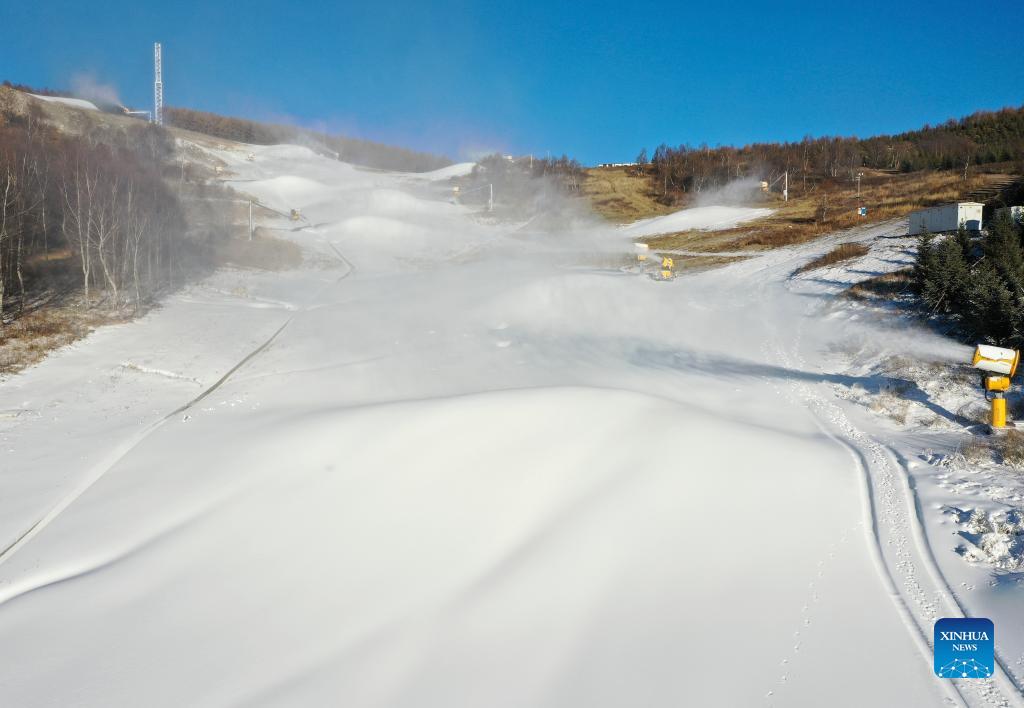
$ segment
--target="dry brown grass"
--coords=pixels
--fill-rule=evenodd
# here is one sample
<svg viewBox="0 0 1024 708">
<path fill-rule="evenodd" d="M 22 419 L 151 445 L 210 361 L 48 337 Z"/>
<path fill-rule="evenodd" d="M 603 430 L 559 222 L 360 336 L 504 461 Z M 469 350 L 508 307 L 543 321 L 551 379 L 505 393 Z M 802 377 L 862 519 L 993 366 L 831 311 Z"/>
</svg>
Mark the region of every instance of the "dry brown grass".
<svg viewBox="0 0 1024 708">
<path fill-rule="evenodd" d="M 296 243 L 271 236 L 263 229 L 257 228 L 256 237 L 251 241 L 244 238 L 231 238 L 218 243 L 214 250 L 218 263 L 230 264 L 240 267 L 276 271 L 298 267 L 302 262 L 302 250 Z"/>
<path fill-rule="evenodd" d="M 0 374 L 15 373 L 42 360 L 49 352 L 72 343 L 84 337 L 98 326 L 127 321 L 137 314 L 134 310 L 94 308 L 85 307 L 79 299 L 55 304 L 50 304 L 25 314 L 15 320 L 0 327 Z"/>
<path fill-rule="evenodd" d="M 1013 430 L 1008 430 L 997 438 L 995 442 L 995 446 L 1003 463 L 1018 468 L 1024 467 L 1024 432 Z"/>
<path fill-rule="evenodd" d="M 989 441 L 985 439 L 977 437 L 972 437 L 959 447 L 959 453 L 963 456 L 964 460 L 971 464 L 980 464 L 986 462 L 990 462 L 992 458 L 992 447 Z"/>
<path fill-rule="evenodd" d="M 581 191 L 591 204 L 595 212 L 612 222 L 619 223 L 626 223 L 640 219 L 672 212 L 676 209 L 659 203 L 649 176 L 637 175 L 632 168 L 592 168 L 586 171 Z"/>
<path fill-rule="evenodd" d="M 690 230 L 640 239 L 648 244 L 651 250 L 684 250 L 698 252 L 713 252 L 721 250 L 728 250 L 737 236 L 744 233 L 743 229 L 736 228 L 716 231 Z"/>
<path fill-rule="evenodd" d="M 832 265 L 866 255 L 870 250 L 869 246 L 862 243 L 845 243 L 837 246 L 828 252 L 816 258 L 797 269 L 796 273 L 802 273 Z"/>
<path fill-rule="evenodd" d="M 713 255 L 703 256 L 684 256 L 674 255 L 672 256 L 676 270 L 694 272 L 744 260 L 746 257 L 717 256 Z"/>
<path fill-rule="evenodd" d="M 902 425 L 906 425 L 910 414 L 911 402 L 903 397 L 903 392 L 896 390 L 887 390 L 881 392 L 871 400 L 869 407 L 873 412 L 884 415 L 889 418 Z"/>
<path fill-rule="evenodd" d="M 846 292 L 847 296 L 855 299 L 866 300 L 894 300 L 909 292 L 913 282 L 913 269 L 904 269 L 869 278 L 853 285 Z"/>
</svg>

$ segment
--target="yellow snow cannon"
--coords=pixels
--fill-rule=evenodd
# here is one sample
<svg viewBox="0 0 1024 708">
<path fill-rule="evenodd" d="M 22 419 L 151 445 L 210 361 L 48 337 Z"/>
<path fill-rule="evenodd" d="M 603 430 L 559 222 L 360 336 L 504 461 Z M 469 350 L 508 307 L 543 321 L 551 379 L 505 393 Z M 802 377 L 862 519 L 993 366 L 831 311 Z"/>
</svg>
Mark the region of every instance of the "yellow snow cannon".
<svg viewBox="0 0 1024 708">
<path fill-rule="evenodd" d="M 674 275 L 673 271 L 674 265 L 673 259 L 667 256 L 662 257 L 660 276 L 662 280 L 671 280 Z"/>
<path fill-rule="evenodd" d="M 299 221 L 301 218 L 301 212 L 297 209 L 290 209 L 290 221 Z"/>
<path fill-rule="evenodd" d="M 990 427 L 994 433 L 1014 426 L 1007 422 L 1005 393 L 1009 390 L 1011 382 L 1019 363 L 1020 352 L 1016 350 L 981 344 L 977 344 L 971 364 L 980 371 L 984 372 L 982 382 L 986 398 L 992 403 Z"/>
</svg>

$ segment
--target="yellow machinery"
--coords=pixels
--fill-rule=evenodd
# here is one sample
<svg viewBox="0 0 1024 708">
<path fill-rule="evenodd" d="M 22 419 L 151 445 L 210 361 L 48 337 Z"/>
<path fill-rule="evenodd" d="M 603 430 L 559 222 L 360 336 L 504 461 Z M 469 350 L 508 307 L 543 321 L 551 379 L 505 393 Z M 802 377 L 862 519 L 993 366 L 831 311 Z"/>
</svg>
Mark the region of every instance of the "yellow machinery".
<svg viewBox="0 0 1024 708">
<path fill-rule="evenodd" d="M 297 209 L 291 209 L 290 214 L 290 220 L 295 221 L 299 221 L 301 218 L 301 212 Z"/>
<path fill-rule="evenodd" d="M 980 344 L 976 347 L 972 360 L 972 366 L 983 372 L 983 385 L 986 397 L 992 404 L 990 425 L 994 432 L 1008 428 L 1005 393 L 1010 389 L 1011 379 L 1016 371 L 1020 357 L 1020 351 Z"/>
<path fill-rule="evenodd" d="M 648 261 L 650 250 L 648 244 L 636 241 L 633 245 L 637 261 L 640 265 L 641 272 L 646 272 L 655 279 L 670 280 L 674 277 L 674 262 L 672 258 L 667 256 L 662 256 L 661 261 L 660 270 L 657 271 L 658 275 L 654 275 L 652 271 L 644 268 L 644 264 Z M 654 264 L 658 263 L 655 259 Z"/>
</svg>

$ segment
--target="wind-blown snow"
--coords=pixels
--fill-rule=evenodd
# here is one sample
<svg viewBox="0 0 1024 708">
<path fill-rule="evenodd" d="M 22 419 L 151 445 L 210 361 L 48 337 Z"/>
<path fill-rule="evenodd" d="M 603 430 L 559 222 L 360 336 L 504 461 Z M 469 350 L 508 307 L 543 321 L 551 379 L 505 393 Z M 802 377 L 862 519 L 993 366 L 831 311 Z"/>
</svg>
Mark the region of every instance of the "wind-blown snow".
<svg viewBox="0 0 1024 708">
<path fill-rule="evenodd" d="M 471 173 L 476 164 L 473 162 L 463 162 L 454 164 L 435 170 L 427 172 L 412 174 L 408 176 L 431 181 L 438 181 L 465 176 Z"/>
<path fill-rule="evenodd" d="M 585 244 L 619 240 L 626 255 L 635 233 L 597 227 L 557 235 L 479 222 L 467 208 L 408 194 L 406 176 L 357 170 L 298 147 L 278 146 L 217 154 L 238 177 L 232 186 L 283 212 L 297 207 L 307 220 L 297 232 L 286 218 L 266 224 L 307 250 L 307 266 L 280 274 L 224 270 L 132 324 L 106 328 L 0 386 L 14 413 L 0 420 L 0 699 L 2 705 L 186 706 L 190 705 L 505 706 L 742 705 L 941 705 L 945 699 L 982 705 L 977 692 L 933 677 L 921 624 L 930 612 L 952 612 L 915 543 L 899 478 L 873 492 L 887 454 L 837 406 L 827 346 L 858 328 L 831 316 L 815 282 L 789 280 L 795 266 L 833 246 L 833 240 L 765 254 L 727 268 L 662 283 L 626 271 L 585 269 L 572 259 Z M 686 216 L 700 228 L 757 216 L 733 209 Z M 878 526 L 892 543 L 876 538 L 872 493 L 892 492 Z M 977 683 L 998 699 L 1006 684 Z"/>
<path fill-rule="evenodd" d="M 83 99 L 64 97 L 29 94 L 36 98 L 44 101 L 58 103 L 80 109 L 99 111 L 98 107 L 91 102 Z"/>
<path fill-rule="evenodd" d="M 623 227 L 622 231 L 633 237 L 640 237 L 671 233 L 688 230 L 718 230 L 731 228 L 743 223 L 768 216 L 772 213 L 772 209 L 729 206 L 705 206 L 683 209 L 666 215 L 639 220 Z"/>
</svg>

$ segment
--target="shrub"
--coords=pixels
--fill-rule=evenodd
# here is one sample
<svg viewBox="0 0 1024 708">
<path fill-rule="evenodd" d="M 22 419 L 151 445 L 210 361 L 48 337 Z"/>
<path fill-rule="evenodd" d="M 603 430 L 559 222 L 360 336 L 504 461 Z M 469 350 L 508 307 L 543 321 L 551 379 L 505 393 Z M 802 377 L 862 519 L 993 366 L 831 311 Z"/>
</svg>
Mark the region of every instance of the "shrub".
<svg viewBox="0 0 1024 708">
<path fill-rule="evenodd" d="M 1015 467 L 1024 467 L 1024 432 L 1013 430 L 1009 430 L 999 438 L 997 444 L 999 453 L 1003 463 Z"/>
</svg>

